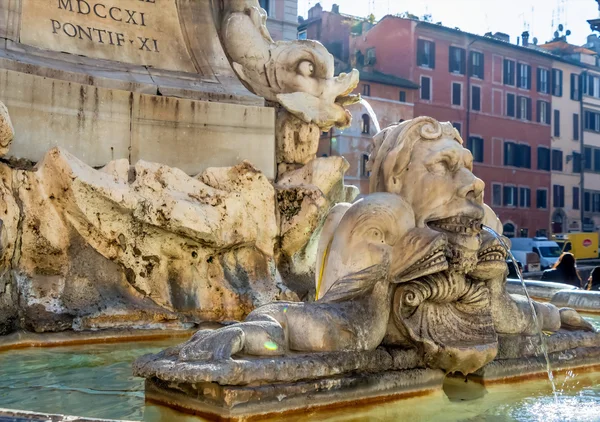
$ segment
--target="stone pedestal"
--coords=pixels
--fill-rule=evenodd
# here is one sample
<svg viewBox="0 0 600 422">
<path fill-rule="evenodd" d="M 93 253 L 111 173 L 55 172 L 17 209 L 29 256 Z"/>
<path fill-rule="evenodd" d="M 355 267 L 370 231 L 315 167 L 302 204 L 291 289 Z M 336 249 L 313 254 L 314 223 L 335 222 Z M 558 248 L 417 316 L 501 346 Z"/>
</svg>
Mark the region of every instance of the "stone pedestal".
<svg viewBox="0 0 600 422">
<path fill-rule="evenodd" d="M 444 377 L 443 371 L 425 368 L 415 350 L 400 350 L 381 347 L 373 351 L 299 354 L 278 358 L 243 357 L 219 362 L 180 362 L 166 351 L 158 355 L 146 355 L 134 363 L 134 375 L 146 377 L 146 399 L 188 412 L 225 419 L 240 420 L 251 417 L 300 412 L 317 409 L 392 400 L 430 393 L 441 389 Z"/>
<path fill-rule="evenodd" d="M 247 91 L 234 74 L 219 42 L 210 1 L 162 0 L 123 3 L 115 0 L 77 2 L 69 0 L 39 4 L 37 0 L 0 0 L 0 99 L 8 108 L 17 133 L 8 156 L 38 162 L 51 147 L 60 146 L 92 166 L 99 167 L 114 159 L 127 158 L 132 164 L 140 159 L 159 162 L 179 168 L 192 175 L 211 167 L 236 165 L 245 158 L 272 180 L 275 176 L 274 110 L 264 106 L 264 100 Z"/>
</svg>

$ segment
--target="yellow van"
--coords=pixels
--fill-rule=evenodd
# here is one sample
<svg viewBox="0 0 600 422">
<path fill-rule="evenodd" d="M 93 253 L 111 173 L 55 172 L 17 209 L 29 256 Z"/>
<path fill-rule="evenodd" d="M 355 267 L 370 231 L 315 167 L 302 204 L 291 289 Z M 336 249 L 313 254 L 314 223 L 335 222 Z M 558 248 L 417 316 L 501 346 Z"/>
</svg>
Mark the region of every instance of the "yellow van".
<svg viewBox="0 0 600 422">
<path fill-rule="evenodd" d="M 551 236 L 555 242 L 556 241 L 561 248 L 563 252 L 570 252 L 574 255 L 576 259 L 594 259 L 599 257 L 598 253 L 599 237 L 597 232 L 586 233 L 579 232 L 577 233 L 559 234 Z"/>
</svg>

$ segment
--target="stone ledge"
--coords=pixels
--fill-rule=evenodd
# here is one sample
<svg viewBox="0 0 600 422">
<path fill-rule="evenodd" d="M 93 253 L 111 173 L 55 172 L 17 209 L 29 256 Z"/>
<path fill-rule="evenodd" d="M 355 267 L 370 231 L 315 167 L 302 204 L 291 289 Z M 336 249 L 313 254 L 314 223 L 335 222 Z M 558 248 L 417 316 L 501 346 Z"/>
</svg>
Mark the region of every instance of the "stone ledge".
<svg viewBox="0 0 600 422">
<path fill-rule="evenodd" d="M 594 332 L 571 331 L 561 330 L 549 336 L 545 336 L 546 344 L 549 353 L 560 352 L 571 349 L 584 347 L 588 348 L 593 347 L 600 347 L 600 333 Z M 539 349 L 540 341 L 539 336 L 505 335 L 499 335 L 499 343 L 498 354 L 495 360 L 513 359 L 527 357 L 534 357 L 540 354 Z"/>
<path fill-rule="evenodd" d="M 473 374 L 469 375 L 469 379 L 485 384 L 494 383 L 514 382 L 520 379 L 546 377 L 547 373 L 546 362 L 543 355 L 538 356 L 512 359 L 495 360 L 485 366 Z M 587 369 L 600 366 L 600 347 L 578 347 L 578 348 L 566 350 L 549 354 L 550 365 L 552 370 L 560 372 L 568 370 Z"/>
<path fill-rule="evenodd" d="M 413 369 L 378 373 L 364 373 L 324 378 L 316 380 L 288 383 L 265 384 L 249 386 L 224 386 L 214 383 L 205 383 L 191 384 L 166 382 L 155 379 L 146 380 L 146 400 L 166 405 L 186 412 L 223 420 L 250 420 L 276 414 L 278 418 L 287 413 L 306 412 L 321 408 L 327 408 L 393 400 L 428 394 L 441 389 L 445 375 L 442 370 L 422 369 Z"/>
</svg>

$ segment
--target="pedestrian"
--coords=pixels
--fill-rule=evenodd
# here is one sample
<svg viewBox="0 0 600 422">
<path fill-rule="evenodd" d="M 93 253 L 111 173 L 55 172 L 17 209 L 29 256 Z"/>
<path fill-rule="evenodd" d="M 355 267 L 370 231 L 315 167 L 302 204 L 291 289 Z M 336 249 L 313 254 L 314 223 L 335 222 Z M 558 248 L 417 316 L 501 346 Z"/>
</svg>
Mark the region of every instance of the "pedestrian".
<svg viewBox="0 0 600 422">
<path fill-rule="evenodd" d="M 576 261 L 574 255 L 568 252 L 564 252 L 560 256 L 552 268 L 543 272 L 541 279 L 543 281 L 549 281 L 569 284 L 580 288 L 584 288 L 586 287 L 580 277 L 576 267 Z"/>
<path fill-rule="evenodd" d="M 588 279 L 588 285 L 587 289 L 590 290 L 594 290 L 596 291 L 600 290 L 600 267 L 594 267 L 592 270 Z"/>
</svg>

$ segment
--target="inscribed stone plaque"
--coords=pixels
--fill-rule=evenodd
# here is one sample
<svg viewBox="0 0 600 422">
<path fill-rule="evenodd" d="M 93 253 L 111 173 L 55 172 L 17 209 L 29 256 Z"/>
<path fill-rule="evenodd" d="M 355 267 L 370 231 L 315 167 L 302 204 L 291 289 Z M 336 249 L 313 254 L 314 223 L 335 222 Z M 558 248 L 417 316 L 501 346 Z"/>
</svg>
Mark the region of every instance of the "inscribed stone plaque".
<svg viewBox="0 0 600 422">
<path fill-rule="evenodd" d="M 177 7 L 174 0 L 23 0 L 20 39 L 21 43 L 45 49 L 134 64 L 149 66 L 162 69 L 189 72 L 196 72 L 186 46 L 180 25 Z"/>
</svg>

